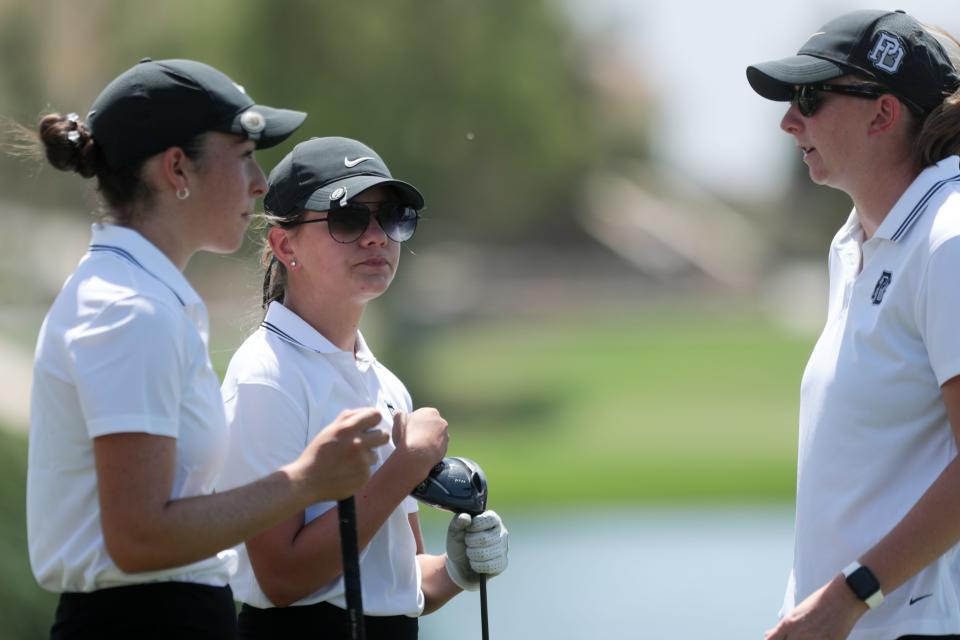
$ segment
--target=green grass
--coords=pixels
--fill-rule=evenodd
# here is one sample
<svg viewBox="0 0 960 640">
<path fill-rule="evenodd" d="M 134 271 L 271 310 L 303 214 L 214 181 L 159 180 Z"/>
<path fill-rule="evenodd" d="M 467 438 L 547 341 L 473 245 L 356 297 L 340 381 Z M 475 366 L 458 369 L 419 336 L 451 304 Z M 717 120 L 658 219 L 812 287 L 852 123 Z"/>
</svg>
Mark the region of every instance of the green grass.
<svg viewBox="0 0 960 640">
<path fill-rule="evenodd" d="M 35 581 L 29 566 L 26 537 L 25 508 L 27 445 L 25 436 L 13 433 L 0 425 L 0 507 L 4 516 L 0 519 L 0 582 L 0 637 L 11 640 L 25 640 L 49 637 L 49 630 L 56 604 L 56 596 L 41 589 Z"/>
<path fill-rule="evenodd" d="M 610 317 L 569 319 L 546 325 L 530 322 L 505 325 L 481 325 L 431 336 L 423 346 L 415 373 L 418 405 L 436 405 L 451 423 L 450 454 L 475 458 L 489 475 L 491 503 L 526 508 L 574 503 L 786 501 L 794 497 L 796 420 L 801 371 L 813 339 L 794 337 L 749 314 L 678 314 L 643 319 Z"/>
<path fill-rule="evenodd" d="M 794 499 L 799 379 L 815 338 L 782 330 L 758 313 L 725 309 L 681 308 L 620 315 L 601 314 L 483 322 L 432 330 L 389 351 L 373 330 L 365 332 L 374 349 L 412 390 L 416 406 L 436 406 L 451 424 L 450 454 L 476 458 L 490 478 L 492 503 L 526 509 L 574 502 L 614 504 L 680 502 L 786 502 Z M 218 349 L 213 358 L 219 372 L 223 373 L 233 350 Z"/>
<path fill-rule="evenodd" d="M 414 388 L 417 406 L 437 406 L 452 425 L 449 454 L 477 459 L 488 475 L 491 507 L 508 511 L 567 506 L 661 503 L 787 502 L 794 497 L 796 422 L 800 374 L 814 339 L 793 337 L 751 314 L 693 312 L 635 316 L 574 317 L 549 322 L 529 320 L 454 328 L 430 333 L 416 348 L 413 356 L 386 363 Z M 31 574 L 27 558 L 25 520 L 26 437 L 0 428 L 0 572 L 0 620 L 4 621 L 0 637 L 19 640 L 47 637 L 56 597 L 39 589 Z M 423 517 L 439 521 L 447 517 L 425 508 Z"/>
</svg>

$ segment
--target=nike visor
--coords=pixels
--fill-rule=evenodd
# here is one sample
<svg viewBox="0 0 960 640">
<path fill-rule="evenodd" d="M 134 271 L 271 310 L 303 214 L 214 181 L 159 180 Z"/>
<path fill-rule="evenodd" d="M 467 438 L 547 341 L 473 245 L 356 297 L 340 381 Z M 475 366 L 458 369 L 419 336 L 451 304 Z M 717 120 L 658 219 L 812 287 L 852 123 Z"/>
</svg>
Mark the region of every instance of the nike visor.
<svg viewBox="0 0 960 640">
<path fill-rule="evenodd" d="M 424 207 L 424 199 L 420 192 L 409 183 L 395 179 L 380 156 L 368 146 L 356 140 L 340 137 L 318 137 L 297 144 L 270 173 L 268 180 L 269 190 L 264 199 L 264 209 L 273 216 L 287 217 L 301 210 L 326 211 L 349 202 L 352 197 L 375 186 L 393 187 L 399 195 L 401 203 L 419 210 Z"/>
</svg>

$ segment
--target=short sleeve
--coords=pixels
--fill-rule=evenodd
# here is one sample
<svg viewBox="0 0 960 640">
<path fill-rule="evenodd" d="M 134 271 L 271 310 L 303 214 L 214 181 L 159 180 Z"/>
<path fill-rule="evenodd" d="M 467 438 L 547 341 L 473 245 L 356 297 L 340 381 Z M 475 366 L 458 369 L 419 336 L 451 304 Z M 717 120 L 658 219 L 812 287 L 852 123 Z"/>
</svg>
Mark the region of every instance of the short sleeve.
<svg viewBox="0 0 960 640">
<path fill-rule="evenodd" d="M 111 303 L 89 320 L 68 331 L 65 343 L 72 367 L 80 405 L 91 438 L 118 432 L 142 432 L 154 435 L 177 437 L 182 390 L 183 360 L 180 324 L 182 320 L 169 306 L 144 297 L 131 297 Z"/>
<path fill-rule="evenodd" d="M 416 499 L 410 496 L 406 496 L 402 501 L 401 505 L 406 513 L 415 513 L 419 511 L 419 504 Z"/>
<path fill-rule="evenodd" d="M 280 467 L 293 461 L 302 453 L 307 444 L 308 426 L 307 416 L 299 405 L 288 393 L 268 381 L 238 383 L 231 387 L 229 394 L 225 394 L 224 401 L 230 433 L 230 442 L 227 456 L 217 485 L 218 489 L 225 490 L 254 481 L 275 471 Z"/>
<path fill-rule="evenodd" d="M 918 307 L 920 315 L 920 326 L 931 366 L 940 386 L 960 373 L 960 333 L 957 329 L 960 318 L 960 237 L 954 237 L 940 244 L 930 256 L 925 281 L 919 292 Z"/>
</svg>

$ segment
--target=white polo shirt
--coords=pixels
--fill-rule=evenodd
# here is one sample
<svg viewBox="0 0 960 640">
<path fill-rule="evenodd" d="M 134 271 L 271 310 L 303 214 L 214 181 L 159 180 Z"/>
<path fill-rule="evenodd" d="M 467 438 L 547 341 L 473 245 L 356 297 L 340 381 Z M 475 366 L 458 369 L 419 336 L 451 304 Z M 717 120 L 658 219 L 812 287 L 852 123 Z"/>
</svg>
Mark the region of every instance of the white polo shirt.
<svg viewBox="0 0 960 640">
<path fill-rule="evenodd" d="M 377 406 L 384 418 L 378 427 L 391 432 L 395 411 L 411 412 L 411 397 L 401 382 L 375 359 L 358 331 L 356 354 L 340 350 L 289 309 L 273 301 L 260 328 L 246 340 L 231 359 L 222 389 L 230 431 L 229 450 L 217 489 L 224 490 L 252 481 L 296 459 L 310 441 L 344 409 Z M 416 501 L 408 496 L 391 514 L 360 555 L 364 612 L 369 615 L 419 615 L 423 609 L 420 569 L 416 558 L 416 544 L 407 514 L 417 511 Z M 239 545 L 239 570 L 230 583 L 236 599 L 259 608 L 274 606 L 257 583 L 244 545 Z M 305 605 L 326 601 L 346 609 L 342 577 L 336 579 L 294 604 Z M 308 522 L 336 507 L 336 502 L 321 502 L 307 508 L 304 519 Z M 392 442 L 377 449 L 378 460 L 371 470 L 375 473 L 395 448 Z"/>
<path fill-rule="evenodd" d="M 795 561 L 785 600 L 785 612 L 827 583 L 888 533 L 905 515 L 958 452 L 940 393 L 940 386 L 960 373 L 960 158 L 953 156 L 922 172 L 893 207 L 873 237 L 865 243 L 855 210 L 834 238 L 829 255 L 830 290 L 827 322 L 804 372 L 801 387 Z M 895 591 L 886 594 L 886 602 L 864 615 L 849 638 L 884 640 L 908 634 L 937 635 L 960 633 L 960 566 L 956 546 Z"/>
<path fill-rule="evenodd" d="M 94 224 L 90 248 L 62 288 L 41 326 L 36 352 L 31 402 L 27 491 L 27 520 L 30 561 L 39 585 L 54 592 L 87 592 L 108 587 L 159 581 L 185 581 L 219 586 L 226 585 L 237 558 L 229 549 L 218 556 L 175 569 L 134 574 L 123 573 L 111 560 L 103 541 L 92 439 L 120 432 L 142 432 L 176 439 L 176 467 L 171 499 L 210 493 L 226 448 L 227 430 L 216 376 L 207 353 L 208 322 L 204 304 L 174 264 L 143 236 L 126 227 Z"/>
</svg>

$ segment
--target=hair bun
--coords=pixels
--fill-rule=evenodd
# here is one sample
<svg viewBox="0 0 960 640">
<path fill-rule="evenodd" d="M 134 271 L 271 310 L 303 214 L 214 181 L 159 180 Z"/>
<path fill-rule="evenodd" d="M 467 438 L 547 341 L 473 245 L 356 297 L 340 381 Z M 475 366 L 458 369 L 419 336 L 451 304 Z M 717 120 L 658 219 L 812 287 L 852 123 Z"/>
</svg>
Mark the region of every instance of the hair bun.
<svg viewBox="0 0 960 640">
<path fill-rule="evenodd" d="M 38 127 L 41 140 L 45 148 L 46 157 L 52 166 L 63 171 L 74 171 L 86 178 L 96 175 L 96 156 L 91 132 L 74 112 L 66 116 L 56 113 L 45 116 L 41 119 Z"/>
</svg>

